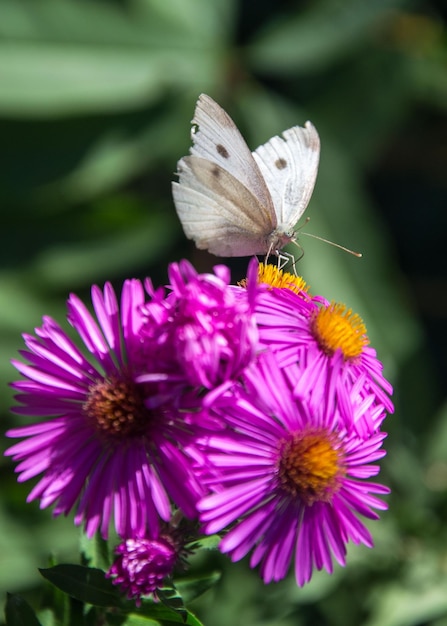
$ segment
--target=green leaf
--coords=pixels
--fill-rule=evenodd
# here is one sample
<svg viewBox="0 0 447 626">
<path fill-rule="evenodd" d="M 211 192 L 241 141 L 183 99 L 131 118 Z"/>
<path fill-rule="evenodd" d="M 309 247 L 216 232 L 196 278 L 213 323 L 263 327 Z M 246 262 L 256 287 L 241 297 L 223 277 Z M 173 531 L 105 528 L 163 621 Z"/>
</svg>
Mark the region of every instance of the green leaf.
<svg viewBox="0 0 447 626">
<path fill-rule="evenodd" d="M 98 568 L 102 570 L 108 570 L 111 564 L 108 546 L 108 542 L 101 537 L 98 533 L 91 539 L 88 538 L 85 532 L 81 532 L 80 545 L 83 558 L 86 562 L 84 564 L 89 566 Z"/>
<path fill-rule="evenodd" d="M 38 620 L 34 612 L 27 602 L 17 594 L 7 594 L 7 600 L 5 608 L 6 624 L 8 626 L 41 626 L 41 624 Z"/>
<path fill-rule="evenodd" d="M 181 594 L 184 601 L 188 603 L 197 598 L 214 586 L 214 585 L 218 583 L 221 577 L 221 572 L 213 572 L 208 575 L 204 575 L 199 577 L 187 577 L 176 580 L 175 585 Z"/>
<path fill-rule="evenodd" d="M 203 549 L 212 550 L 216 549 L 218 545 L 221 540 L 221 536 L 215 534 L 208 536 L 202 536 L 197 540 L 193 542 L 192 546 L 190 546 L 192 550 Z"/>
<path fill-rule="evenodd" d="M 119 626 L 174 626 L 177 624 L 186 624 L 188 626 L 203 626 L 201 622 L 194 616 L 188 612 L 187 618 L 186 622 L 169 619 L 156 619 L 139 614 L 129 614 L 122 622 L 122 620 L 114 622 L 109 616 L 109 622 L 110 626 L 114 626 L 115 622 Z"/>
<path fill-rule="evenodd" d="M 400 583 L 390 584 L 382 590 L 379 596 L 380 600 L 375 602 L 373 616 L 365 622 L 365 626 L 417 626 L 421 624 L 433 624 L 435 619 L 447 615 L 446 577 L 439 573 L 438 583 L 432 580 L 430 585 L 424 587 L 423 583 L 417 587 Z"/>
<path fill-rule="evenodd" d="M 220 56 L 212 35 L 219 37 L 220 24 L 218 11 L 209 3 L 187 0 L 181 12 L 166 12 L 160 4 L 154 3 L 144 11 L 127 11 L 110 3 L 66 2 L 44 0 L 32 11 L 28 2 L 1 2 L 0 7 L 0 112 L 15 116 L 67 115 L 76 113 L 98 111 L 119 111 L 152 103 L 163 95 L 169 85 L 188 87 L 196 78 L 198 74 L 211 80 L 216 71 Z M 211 28 L 203 29 L 203 16 Z M 179 19 L 180 14 L 188 19 Z"/>
<path fill-rule="evenodd" d="M 141 615 L 129 614 L 124 621 L 117 622 L 117 626 L 160 626 L 161 622 L 157 620 L 147 617 Z M 110 621 L 110 626 L 114 626 L 114 622 Z"/>
<path fill-rule="evenodd" d="M 161 603 L 156 603 L 146 600 L 138 610 L 134 611 L 135 615 L 142 615 L 151 618 L 155 620 L 164 626 L 169 626 L 172 624 L 185 624 L 188 626 L 202 626 L 201 622 L 189 611 L 187 611 L 182 615 L 171 609 Z"/>
<path fill-rule="evenodd" d="M 105 578 L 104 572 L 100 570 L 77 565 L 59 565 L 52 568 L 40 570 L 41 574 L 50 582 L 58 588 L 78 600 L 97 606 L 119 608 L 124 613 L 130 613 L 150 619 L 165 626 L 172 624 L 186 624 L 192 626 L 201 626 L 200 622 L 196 619 L 194 615 L 180 606 L 178 598 L 183 606 L 180 596 L 175 591 L 175 598 L 166 595 L 166 605 L 148 600 L 144 601 L 141 607 L 136 610 L 134 602 L 127 601 L 121 598 L 118 591 L 109 580 Z M 125 624 L 134 622 L 126 620 Z"/>
<path fill-rule="evenodd" d="M 123 603 L 117 589 L 107 577 L 106 579 L 103 571 L 95 568 L 90 568 L 79 565 L 66 564 L 62 564 L 51 568 L 39 570 L 42 576 L 58 588 L 73 597 L 83 602 L 97 606 L 108 607 L 121 607 Z"/>
<path fill-rule="evenodd" d="M 186 622 L 187 617 L 187 613 L 182 596 L 178 593 L 177 589 L 172 586 L 157 590 L 157 594 L 160 600 L 166 607 L 175 612 L 179 615 L 183 622 Z"/>
<path fill-rule="evenodd" d="M 4 44 L 0 47 L 0 74 L 2 78 L 2 89 L 0 93 L 0 111 L 7 115 L 15 114 L 19 116 L 64 115 L 92 112 L 110 112 L 150 105 L 157 101 L 162 95 L 167 83 L 177 87 L 183 81 L 187 84 L 192 80 L 198 69 L 204 75 L 211 74 L 215 67 L 216 57 L 196 51 L 167 51 L 149 54 L 144 50 L 104 50 L 80 48 L 68 45 L 41 44 L 32 43 Z"/>
</svg>

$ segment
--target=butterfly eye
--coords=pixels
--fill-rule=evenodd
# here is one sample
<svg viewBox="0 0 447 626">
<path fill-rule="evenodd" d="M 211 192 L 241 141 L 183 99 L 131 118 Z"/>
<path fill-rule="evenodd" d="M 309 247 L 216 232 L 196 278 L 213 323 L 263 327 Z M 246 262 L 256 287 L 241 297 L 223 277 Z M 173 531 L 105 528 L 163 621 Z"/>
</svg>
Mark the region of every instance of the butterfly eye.
<svg viewBox="0 0 447 626">
<path fill-rule="evenodd" d="M 195 123 L 193 123 L 191 127 L 191 135 L 194 136 L 199 130 L 199 125 Z"/>
</svg>

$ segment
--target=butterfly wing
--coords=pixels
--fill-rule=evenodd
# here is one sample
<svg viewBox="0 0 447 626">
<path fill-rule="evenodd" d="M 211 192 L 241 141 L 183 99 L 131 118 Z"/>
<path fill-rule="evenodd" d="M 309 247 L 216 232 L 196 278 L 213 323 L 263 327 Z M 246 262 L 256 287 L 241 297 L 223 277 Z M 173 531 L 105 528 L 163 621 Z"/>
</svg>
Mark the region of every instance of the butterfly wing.
<svg viewBox="0 0 447 626">
<path fill-rule="evenodd" d="M 185 157 L 178 162 L 179 183 L 173 183 L 173 195 L 177 212 L 187 237 L 193 239 L 199 248 L 206 249 L 219 256 L 243 256 L 266 253 L 268 249 L 267 237 L 277 226 L 275 208 L 268 189 L 257 163 L 233 121 L 221 107 L 208 96 L 202 94 L 198 99 L 193 119 L 191 156 Z"/>
<path fill-rule="evenodd" d="M 198 249 L 206 249 L 218 256 L 243 256 L 266 253 L 268 249 L 267 237 L 274 227 L 268 214 L 255 196 L 243 184 L 224 168 L 206 159 L 189 155 L 178 162 L 179 182 L 172 182 L 173 196 L 177 212 L 187 237 L 194 240 Z"/>
<path fill-rule="evenodd" d="M 305 210 L 310 200 L 314 187 L 318 169 L 320 150 L 320 142 L 318 134 L 315 128 L 310 122 L 306 122 L 305 127 L 295 126 L 283 132 L 282 137 L 276 136 L 256 149 L 253 154 L 266 183 L 274 205 L 278 223 L 278 231 L 291 231 Z"/>
<path fill-rule="evenodd" d="M 228 114 L 211 98 L 205 94 L 201 94 L 197 102 L 193 119 L 192 136 L 193 145 L 191 149 L 191 154 L 205 159 L 218 165 L 229 173 L 246 187 L 271 216 L 271 221 L 275 222 L 275 212 L 272 200 L 266 183 L 253 155 L 235 124 Z"/>
</svg>

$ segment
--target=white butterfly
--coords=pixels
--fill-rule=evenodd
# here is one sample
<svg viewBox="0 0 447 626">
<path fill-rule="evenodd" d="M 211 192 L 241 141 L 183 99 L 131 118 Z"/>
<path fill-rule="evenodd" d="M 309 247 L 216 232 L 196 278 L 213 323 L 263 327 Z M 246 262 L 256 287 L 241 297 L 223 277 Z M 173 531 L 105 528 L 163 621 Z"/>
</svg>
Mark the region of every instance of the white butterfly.
<svg viewBox="0 0 447 626">
<path fill-rule="evenodd" d="M 304 128 L 295 126 L 283 132 L 282 137 L 275 136 L 252 153 L 232 120 L 224 110 L 209 96 L 202 94 L 198 99 L 193 120 L 191 154 L 179 160 L 177 165 L 179 182 L 173 182 L 173 195 L 177 212 L 187 237 L 194 240 L 197 246 L 219 256 L 246 256 L 254 254 L 278 254 L 286 244 L 296 239 L 294 227 L 308 205 L 314 186 L 318 169 L 320 146 L 319 136 L 314 126 L 307 121 Z"/>
</svg>

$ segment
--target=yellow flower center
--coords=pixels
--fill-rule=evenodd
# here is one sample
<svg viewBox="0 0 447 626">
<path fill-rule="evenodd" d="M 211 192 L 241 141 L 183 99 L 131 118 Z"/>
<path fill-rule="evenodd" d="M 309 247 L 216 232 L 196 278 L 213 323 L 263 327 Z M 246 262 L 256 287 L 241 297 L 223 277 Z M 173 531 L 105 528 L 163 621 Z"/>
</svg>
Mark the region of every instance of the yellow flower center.
<svg viewBox="0 0 447 626">
<path fill-rule="evenodd" d="M 124 380 L 111 377 L 99 381 L 91 387 L 86 401 L 83 407 L 84 413 L 101 435 L 112 437 L 131 437 L 140 436 L 147 432 L 152 420 L 150 412 L 145 406 L 141 387 L 129 380 Z"/>
<path fill-rule="evenodd" d="M 318 501 L 328 502 L 340 487 L 345 471 L 343 459 L 343 451 L 338 447 L 336 437 L 323 429 L 317 429 L 295 434 L 280 443 L 280 457 L 278 465 L 278 475 L 281 486 L 288 494 L 300 499 L 309 506 Z"/>
<path fill-rule="evenodd" d="M 286 288 L 298 294 L 304 292 L 308 292 L 309 287 L 301 277 L 295 276 L 290 273 L 280 270 L 277 266 L 270 264 L 266 264 L 260 263 L 258 267 L 258 283 L 266 284 L 272 287 L 282 288 Z M 241 287 L 246 287 L 246 278 L 239 283 Z"/>
<path fill-rule="evenodd" d="M 346 309 L 344 304 L 331 303 L 329 306 L 320 308 L 318 312 L 311 321 L 311 330 L 322 351 L 331 357 L 339 348 L 342 352 L 345 360 L 354 359 L 361 355 L 363 349 L 369 342 L 366 333 L 366 328 L 361 318 L 350 309 Z"/>
</svg>

